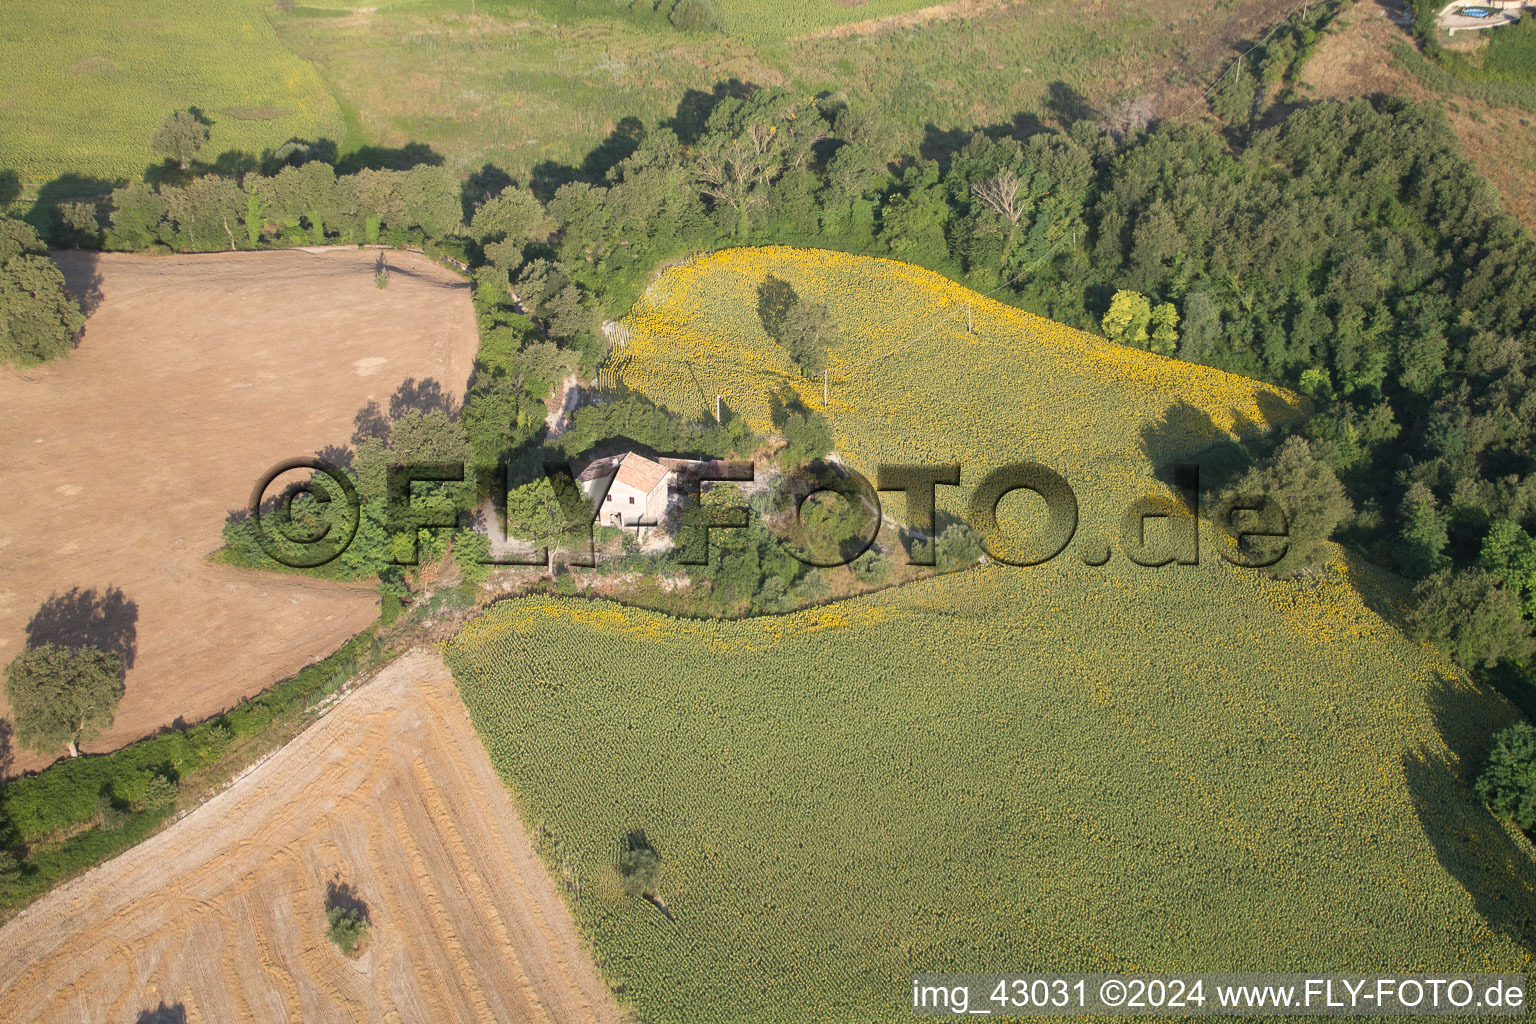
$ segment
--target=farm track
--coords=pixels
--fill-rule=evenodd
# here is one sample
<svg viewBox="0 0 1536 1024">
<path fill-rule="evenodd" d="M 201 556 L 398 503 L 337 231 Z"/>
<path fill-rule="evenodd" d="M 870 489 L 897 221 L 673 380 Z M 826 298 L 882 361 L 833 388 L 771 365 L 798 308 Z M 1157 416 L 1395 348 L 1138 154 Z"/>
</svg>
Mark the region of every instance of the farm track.
<svg viewBox="0 0 1536 1024">
<path fill-rule="evenodd" d="M 9 454 L 0 470 L 0 494 L 28 494 L 29 501 L 0 503 L 0 664 L 10 660 L 29 637 L 29 627 L 45 601 L 63 600 L 53 624 L 34 638 L 77 637 L 134 652 L 114 726 L 84 749 L 110 750 L 181 718 L 195 720 L 231 706 L 334 650 L 376 615 L 376 589 L 211 564 L 228 513 L 246 507 L 255 481 L 281 460 L 349 443 L 359 411 L 372 401 L 386 413 L 402 382 L 432 380 L 457 401 L 468 378 L 478 340 L 466 281 L 422 256 L 391 253 L 391 284 L 382 291 L 373 282 L 376 252 L 353 250 L 313 254 L 295 250 L 172 256 L 58 254 L 67 281 L 92 309 L 81 344 L 65 359 L 26 371 L 0 370 L 0 443 Z M 41 768 L 54 758 L 18 751 L 15 770 Z M 111 587 L 122 591 L 118 606 L 102 608 Z"/>
<path fill-rule="evenodd" d="M 130 1020 L 145 1010 L 181 1008 L 187 1021 L 385 1020 L 418 1021 L 618 1022 L 623 1019 L 579 941 L 572 921 L 473 729 L 439 656 L 418 648 L 345 698 L 324 719 L 220 795 L 139 847 L 53 892 L 0 929 L 0 947 L 10 951 L 0 972 L 0 1020 Z M 326 884 L 334 878 L 348 884 L 367 905 L 372 926 L 362 953 L 353 961 L 342 956 L 324 936 Z"/>
</svg>

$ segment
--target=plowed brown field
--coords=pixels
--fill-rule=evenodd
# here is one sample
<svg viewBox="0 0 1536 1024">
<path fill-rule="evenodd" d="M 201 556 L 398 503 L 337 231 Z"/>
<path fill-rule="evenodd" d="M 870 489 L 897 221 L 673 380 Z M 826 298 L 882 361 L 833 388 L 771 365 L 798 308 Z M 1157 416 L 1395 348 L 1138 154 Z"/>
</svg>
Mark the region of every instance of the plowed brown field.
<svg viewBox="0 0 1536 1024">
<path fill-rule="evenodd" d="M 208 803 L 138 847 L 52 893 L 0 929 L 0 1021 L 130 1021 L 147 1010 L 185 1021 L 416 1021 L 617 1022 L 623 1018 L 578 940 L 574 926 L 466 716 L 446 669 L 435 653 L 417 649 L 341 701 L 325 718 Z M 372 928 L 360 957 L 347 959 L 325 938 L 326 883 L 344 881 L 367 906 Z"/>
<path fill-rule="evenodd" d="M 182 717 L 195 720 L 228 707 L 333 650 L 373 618 L 377 602 L 375 590 L 210 564 L 228 511 L 246 506 L 254 483 L 276 462 L 349 442 L 359 410 L 372 400 L 388 411 L 392 394 L 408 379 L 433 379 L 452 397 L 463 393 L 478 340 L 466 282 L 421 256 L 391 252 L 389 288 L 374 287 L 375 251 L 282 251 L 158 257 L 69 253 L 57 257 L 72 287 L 94 307 L 79 348 L 62 360 L 22 372 L 0 371 L 0 665 L 10 660 L 32 634 L 81 638 L 134 651 L 114 727 L 84 749 L 109 750 Z M 41 767 L 57 755 L 20 752 L 16 769 Z M 41 629 L 29 628 L 49 600 L 54 606 Z"/>
</svg>

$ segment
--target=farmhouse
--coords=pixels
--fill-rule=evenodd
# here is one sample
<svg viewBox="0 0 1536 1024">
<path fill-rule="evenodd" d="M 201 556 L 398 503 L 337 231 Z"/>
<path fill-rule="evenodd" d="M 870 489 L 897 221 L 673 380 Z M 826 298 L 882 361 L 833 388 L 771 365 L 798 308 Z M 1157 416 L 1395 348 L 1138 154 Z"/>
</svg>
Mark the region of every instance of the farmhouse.
<svg viewBox="0 0 1536 1024">
<path fill-rule="evenodd" d="M 621 526 L 660 523 L 667 509 L 669 495 L 668 486 L 674 471 L 636 452 L 631 452 L 591 462 L 576 477 L 583 492 L 597 506 L 599 524 Z"/>
</svg>

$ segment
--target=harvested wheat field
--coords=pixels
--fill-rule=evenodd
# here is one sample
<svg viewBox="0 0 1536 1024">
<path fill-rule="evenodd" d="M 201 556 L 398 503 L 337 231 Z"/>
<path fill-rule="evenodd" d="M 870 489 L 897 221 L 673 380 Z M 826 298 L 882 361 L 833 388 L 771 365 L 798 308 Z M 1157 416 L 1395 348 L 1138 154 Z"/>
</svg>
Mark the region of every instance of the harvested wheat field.
<svg viewBox="0 0 1536 1024">
<path fill-rule="evenodd" d="M 23 372 L 0 369 L 0 494 L 29 496 L 0 503 L 0 661 L 8 662 L 29 639 L 85 640 L 121 652 L 130 668 L 114 727 L 85 748 L 109 750 L 182 717 L 193 720 L 221 710 L 333 650 L 374 618 L 377 601 L 374 589 L 211 565 L 205 557 L 219 547 L 227 513 L 247 505 L 253 486 L 274 463 L 349 442 L 358 412 L 371 401 L 385 409 L 405 381 L 433 380 L 456 399 L 468 378 L 478 340 L 466 282 L 423 257 L 391 252 L 389 288 L 374 286 L 375 251 L 283 251 L 158 257 L 69 253 L 57 259 L 91 314 L 81 344 L 64 360 Z M 16 769 L 38 768 L 54 758 L 17 751 Z"/>
<path fill-rule="evenodd" d="M 208 803 L 142 845 L 52 893 L 0 929 L 0 946 L 9 952 L 0 971 L 0 1020 L 130 1020 L 150 1009 L 176 1020 L 196 1021 L 619 1021 L 622 1016 L 580 944 L 571 919 L 523 829 L 516 810 L 482 749 L 439 656 L 419 648 L 338 703 L 324 719 Z M 356 959 L 344 957 L 325 936 L 327 885 L 339 879 L 367 908 L 371 931 Z"/>
</svg>

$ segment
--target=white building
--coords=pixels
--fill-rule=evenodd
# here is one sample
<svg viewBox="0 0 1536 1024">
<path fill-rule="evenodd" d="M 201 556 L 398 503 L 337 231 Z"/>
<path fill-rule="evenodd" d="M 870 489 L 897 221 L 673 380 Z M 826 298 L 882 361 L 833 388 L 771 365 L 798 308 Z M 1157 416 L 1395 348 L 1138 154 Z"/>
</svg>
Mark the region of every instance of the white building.
<svg viewBox="0 0 1536 1024">
<path fill-rule="evenodd" d="M 640 523 L 659 524 L 665 516 L 669 498 L 669 483 L 674 471 L 635 452 L 627 452 L 622 455 L 594 461 L 584 468 L 576 478 L 585 495 L 597 505 L 599 524 L 623 527 Z M 604 483 L 611 480 L 604 495 Z"/>
</svg>

